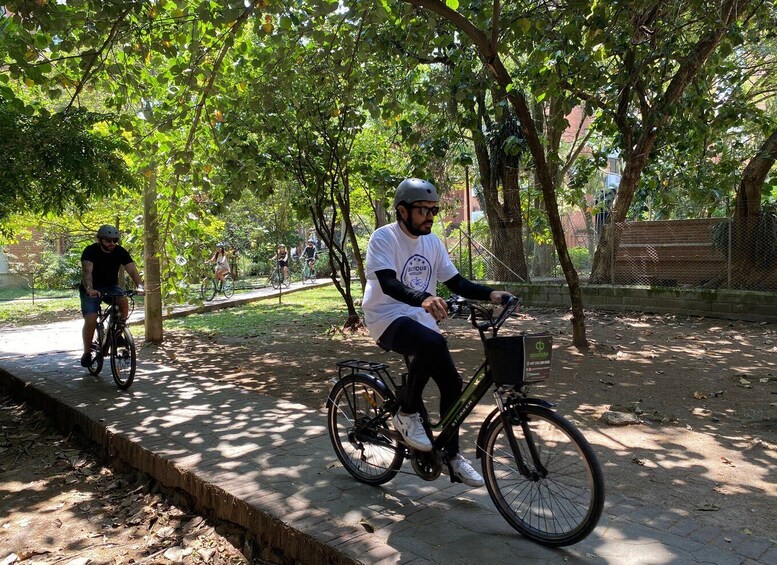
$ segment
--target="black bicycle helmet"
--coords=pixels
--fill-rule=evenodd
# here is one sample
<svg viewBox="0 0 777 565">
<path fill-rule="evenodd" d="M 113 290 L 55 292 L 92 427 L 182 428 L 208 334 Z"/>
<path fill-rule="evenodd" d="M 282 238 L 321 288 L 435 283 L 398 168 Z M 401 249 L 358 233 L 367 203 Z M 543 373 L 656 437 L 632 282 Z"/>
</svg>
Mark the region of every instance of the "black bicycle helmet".
<svg viewBox="0 0 777 565">
<path fill-rule="evenodd" d="M 117 228 L 111 225 L 105 225 L 101 226 L 98 230 L 96 236 L 98 238 L 107 238 L 105 239 L 119 238 L 120 234 Z"/>
<path fill-rule="evenodd" d="M 431 183 L 422 179 L 416 178 L 406 178 L 399 184 L 395 193 L 394 202 L 395 210 L 400 203 L 404 203 L 411 204 L 418 201 L 431 201 L 438 202 L 440 199 L 436 187 Z"/>
</svg>

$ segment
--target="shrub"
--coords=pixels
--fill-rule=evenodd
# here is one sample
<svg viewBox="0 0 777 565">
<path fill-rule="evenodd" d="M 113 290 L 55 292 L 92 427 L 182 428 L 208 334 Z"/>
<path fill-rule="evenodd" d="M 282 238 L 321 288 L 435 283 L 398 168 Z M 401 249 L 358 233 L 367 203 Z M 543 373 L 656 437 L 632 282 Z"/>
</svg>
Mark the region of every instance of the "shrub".
<svg viewBox="0 0 777 565">
<path fill-rule="evenodd" d="M 570 257 L 575 268 L 579 272 L 586 272 L 590 271 L 591 265 L 591 259 L 589 251 L 586 247 L 574 247 L 568 249 Z"/>
</svg>

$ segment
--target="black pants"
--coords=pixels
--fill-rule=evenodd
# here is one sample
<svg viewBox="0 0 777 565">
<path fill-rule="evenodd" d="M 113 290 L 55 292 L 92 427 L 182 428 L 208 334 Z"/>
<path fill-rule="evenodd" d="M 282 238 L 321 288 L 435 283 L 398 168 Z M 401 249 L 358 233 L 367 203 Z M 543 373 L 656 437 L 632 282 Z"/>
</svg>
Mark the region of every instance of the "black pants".
<svg viewBox="0 0 777 565">
<path fill-rule="evenodd" d="M 431 377 L 440 390 L 440 415 L 444 415 L 460 396 L 462 389 L 462 380 L 455 366 L 445 339 L 441 334 L 407 317 L 399 317 L 388 327 L 378 341 L 379 345 L 385 349 L 412 357 L 408 372 L 408 388 L 401 408 L 404 413 L 420 412 L 423 402 L 423 390 Z M 444 449 L 450 457 L 459 452 L 458 431 Z"/>
</svg>

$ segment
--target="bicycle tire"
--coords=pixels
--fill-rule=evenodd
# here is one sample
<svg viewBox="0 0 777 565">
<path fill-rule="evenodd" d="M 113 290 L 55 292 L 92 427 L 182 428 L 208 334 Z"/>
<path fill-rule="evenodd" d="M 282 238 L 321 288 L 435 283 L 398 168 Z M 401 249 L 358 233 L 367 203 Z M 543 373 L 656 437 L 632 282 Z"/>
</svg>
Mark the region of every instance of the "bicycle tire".
<svg viewBox="0 0 777 565">
<path fill-rule="evenodd" d="M 211 301 L 215 297 L 216 291 L 215 282 L 212 278 L 208 278 L 203 280 L 201 284 L 201 298 L 207 301 Z"/>
<path fill-rule="evenodd" d="M 526 405 L 513 408 L 512 427 L 520 452 L 514 456 L 501 416 L 494 420 L 487 431 L 481 455 L 483 473 L 489 495 L 500 513 L 512 527 L 526 537 L 546 546 L 559 547 L 573 544 L 583 539 L 596 527 L 602 512 L 605 498 L 604 481 L 601 467 L 591 446 L 575 426 L 552 410 L 541 406 Z M 545 472 L 538 470 L 529 451 L 524 426 L 529 429 Z M 521 456 L 529 470 L 529 477 L 522 475 L 515 461 L 515 456 Z"/>
<path fill-rule="evenodd" d="M 280 288 L 280 278 L 276 270 L 271 276 L 271 282 L 272 288 L 276 290 Z"/>
<path fill-rule="evenodd" d="M 404 457 L 403 449 L 389 435 L 390 429 L 389 424 L 390 414 L 385 408 L 386 398 L 370 379 L 362 375 L 348 375 L 337 382 L 331 390 L 328 401 L 327 427 L 329 436 L 338 458 L 348 472 L 358 481 L 373 486 L 384 484 L 394 478 L 401 467 Z"/>
<path fill-rule="evenodd" d="M 104 360 L 102 353 L 98 350 L 94 350 L 94 355 L 92 359 L 91 363 L 87 369 L 91 375 L 96 376 L 101 372 L 103 366 Z"/>
<path fill-rule="evenodd" d="M 92 349 L 93 355 L 91 363 L 87 368 L 89 373 L 94 376 L 98 376 L 103 367 L 104 357 L 101 346 L 104 336 L 104 332 L 102 324 L 98 324 L 95 332 L 97 341 L 92 343 Z"/>
<path fill-rule="evenodd" d="M 234 281 L 230 275 L 226 275 L 222 287 L 222 292 L 225 298 L 231 298 L 234 294 Z"/>
<path fill-rule="evenodd" d="M 287 288 L 288 288 L 291 286 L 292 282 L 291 277 L 291 272 L 289 275 L 284 278 L 282 282 L 284 287 Z"/>
<path fill-rule="evenodd" d="M 130 387 L 134 379 L 136 368 L 136 352 L 134 339 L 128 328 L 125 327 L 114 331 L 111 347 L 110 358 L 111 369 L 115 383 L 119 389 L 126 390 Z"/>
</svg>

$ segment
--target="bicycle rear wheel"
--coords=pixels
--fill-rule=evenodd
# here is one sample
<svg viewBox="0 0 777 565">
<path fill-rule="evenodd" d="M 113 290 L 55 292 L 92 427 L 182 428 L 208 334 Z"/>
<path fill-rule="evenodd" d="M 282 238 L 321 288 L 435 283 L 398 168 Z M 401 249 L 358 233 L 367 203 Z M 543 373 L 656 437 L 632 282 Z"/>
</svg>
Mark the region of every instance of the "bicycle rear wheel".
<svg viewBox="0 0 777 565">
<path fill-rule="evenodd" d="M 579 430 L 568 421 L 551 410 L 540 406 L 529 405 L 513 408 L 511 428 L 515 438 L 518 452 L 513 451 L 502 417 L 494 420 L 487 431 L 482 454 L 482 469 L 489 495 L 500 513 L 510 525 L 526 537 L 542 544 L 555 547 L 573 544 L 583 539 L 595 528 L 601 515 L 605 498 L 603 473 L 594 452 Z M 528 470 L 528 474 L 522 474 L 516 461 L 519 456 Z M 537 459 L 532 456 L 531 449 L 536 449 Z"/>
<path fill-rule="evenodd" d="M 234 282 L 231 276 L 227 274 L 223 282 L 222 291 L 226 298 L 231 298 L 234 294 Z"/>
<path fill-rule="evenodd" d="M 385 409 L 385 404 L 388 399 L 368 377 L 360 375 L 349 375 L 338 381 L 331 390 L 328 400 L 328 416 L 327 420 L 329 436 L 338 458 L 349 473 L 360 482 L 374 486 L 386 483 L 396 476 L 402 464 L 404 456 L 402 449 L 390 436 L 389 419 L 391 414 Z"/>
<path fill-rule="evenodd" d="M 202 281 L 201 286 L 201 297 L 206 301 L 211 301 L 215 296 L 216 292 L 215 281 L 211 278 L 207 278 Z"/>
<path fill-rule="evenodd" d="M 113 335 L 113 340 L 111 346 L 110 363 L 114 380 L 119 389 L 124 390 L 128 389 L 133 382 L 136 370 L 136 351 L 133 337 L 128 328 L 125 327 L 120 329 L 116 329 Z"/>
</svg>

